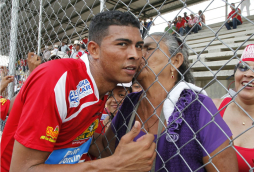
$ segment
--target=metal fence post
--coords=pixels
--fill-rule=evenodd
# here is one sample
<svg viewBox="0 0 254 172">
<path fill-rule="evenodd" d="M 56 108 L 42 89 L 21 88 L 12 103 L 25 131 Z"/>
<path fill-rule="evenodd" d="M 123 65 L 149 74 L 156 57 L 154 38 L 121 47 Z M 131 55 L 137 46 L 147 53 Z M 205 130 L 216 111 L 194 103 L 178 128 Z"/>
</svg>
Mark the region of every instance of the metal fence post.
<svg viewBox="0 0 254 172">
<path fill-rule="evenodd" d="M 228 0 L 226 0 L 225 7 L 225 20 L 227 20 L 228 10 Z"/>
<path fill-rule="evenodd" d="M 44 0 L 40 0 L 40 6 L 39 21 L 38 36 L 38 48 L 37 53 L 39 56 L 41 49 L 41 32 L 42 18 L 42 4 L 43 2 L 42 1 Z"/>
<path fill-rule="evenodd" d="M 100 0 L 100 12 L 103 12 L 104 4 L 105 4 L 105 0 Z"/>
<path fill-rule="evenodd" d="M 18 16 L 19 0 L 12 0 L 11 24 L 10 41 L 10 46 L 9 63 L 9 75 L 15 75 L 15 62 L 17 54 L 17 37 L 18 21 L 19 17 Z M 14 84 L 12 81 L 12 83 L 8 85 L 8 98 L 10 99 L 13 97 L 14 93 Z"/>
</svg>

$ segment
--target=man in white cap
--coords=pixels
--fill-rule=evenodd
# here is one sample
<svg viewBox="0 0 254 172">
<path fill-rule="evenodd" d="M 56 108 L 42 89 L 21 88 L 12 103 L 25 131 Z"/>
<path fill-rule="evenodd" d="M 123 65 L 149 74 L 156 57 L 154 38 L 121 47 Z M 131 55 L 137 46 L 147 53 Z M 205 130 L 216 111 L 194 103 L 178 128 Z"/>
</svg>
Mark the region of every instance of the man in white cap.
<svg viewBox="0 0 254 172">
<path fill-rule="evenodd" d="M 70 56 L 70 58 L 72 58 L 76 59 L 76 57 L 78 53 L 80 50 L 80 44 L 81 46 L 80 41 L 76 40 L 75 39 L 74 44 L 72 50 L 72 52 Z"/>
</svg>

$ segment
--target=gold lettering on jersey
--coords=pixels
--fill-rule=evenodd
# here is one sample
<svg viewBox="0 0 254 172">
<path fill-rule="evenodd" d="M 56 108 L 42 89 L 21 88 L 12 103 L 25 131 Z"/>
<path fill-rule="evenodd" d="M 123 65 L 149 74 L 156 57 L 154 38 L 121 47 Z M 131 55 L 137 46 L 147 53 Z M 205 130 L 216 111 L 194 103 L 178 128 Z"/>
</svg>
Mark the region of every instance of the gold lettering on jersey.
<svg viewBox="0 0 254 172">
<path fill-rule="evenodd" d="M 88 138 L 92 136 L 94 132 L 98 127 L 99 121 L 99 119 L 96 119 L 85 131 L 74 140 L 75 141 L 83 140 Z"/>
</svg>

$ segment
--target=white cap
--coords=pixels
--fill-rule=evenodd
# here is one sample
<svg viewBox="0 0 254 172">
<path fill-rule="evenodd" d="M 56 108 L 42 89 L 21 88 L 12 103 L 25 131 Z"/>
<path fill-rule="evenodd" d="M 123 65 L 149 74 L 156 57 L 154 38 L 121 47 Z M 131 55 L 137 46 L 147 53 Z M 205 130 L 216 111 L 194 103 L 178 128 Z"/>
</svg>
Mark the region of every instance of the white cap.
<svg viewBox="0 0 254 172">
<path fill-rule="evenodd" d="M 250 44 L 246 46 L 241 57 L 241 60 L 244 61 L 254 61 L 254 44 Z"/>
<path fill-rule="evenodd" d="M 56 44 L 53 46 L 56 48 L 58 48 L 58 45 Z"/>
<path fill-rule="evenodd" d="M 77 40 L 74 41 L 74 46 L 75 44 L 80 45 L 80 42 Z"/>
<path fill-rule="evenodd" d="M 57 56 L 61 58 L 69 58 L 69 56 L 65 53 L 61 51 L 53 51 L 55 50 L 51 51 L 50 57 L 53 58 L 51 57 Z"/>
<path fill-rule="evenodd" d="M 131 87 L 132 83 L 133 82 L 128 82 L 130 83 L 118 83 L 117 86 L 126 87 Z"/>
</svg>

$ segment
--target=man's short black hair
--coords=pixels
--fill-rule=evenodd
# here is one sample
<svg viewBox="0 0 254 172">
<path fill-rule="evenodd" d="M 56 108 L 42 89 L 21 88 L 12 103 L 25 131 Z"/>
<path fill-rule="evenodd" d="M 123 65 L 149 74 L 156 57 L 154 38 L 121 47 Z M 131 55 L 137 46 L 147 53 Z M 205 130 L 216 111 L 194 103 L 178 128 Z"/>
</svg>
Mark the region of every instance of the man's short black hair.
<svg viewBox="0 0 254 172">
<path fill-rule="evenodd" d="M 89 41 L 94 41 L 98 44 L 100 45 L 101 42 L 104 37 L 107 36 L 108 32 L 108 27 L 112 25 L 125 26 L 131 26 L 135 27 L 139 29 L 140 28 L 140 24 L 137 18 L 136 18 L 131 14 L 129 12 L 113 11 L 105 11 L 94 16 L 92 20 L 91 21 L 89 28 Z"/>
</svg>

